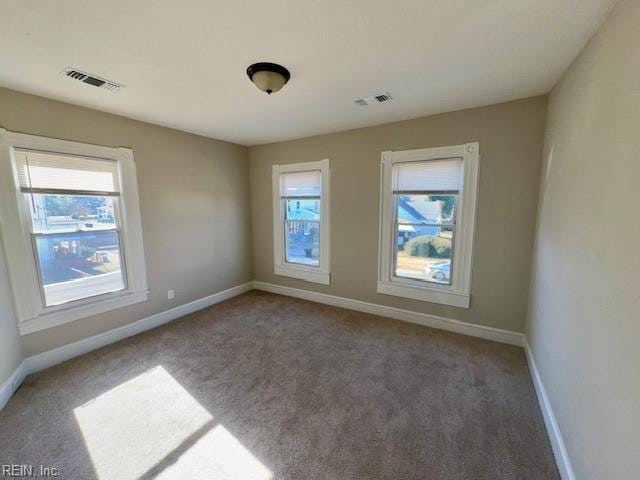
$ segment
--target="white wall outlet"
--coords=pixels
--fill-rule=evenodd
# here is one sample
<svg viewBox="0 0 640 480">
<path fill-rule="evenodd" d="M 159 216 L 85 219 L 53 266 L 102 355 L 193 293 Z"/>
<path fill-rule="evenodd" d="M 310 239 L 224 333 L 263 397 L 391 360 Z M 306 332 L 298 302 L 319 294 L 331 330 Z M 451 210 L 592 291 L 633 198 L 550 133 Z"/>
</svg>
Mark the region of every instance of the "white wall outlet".
<svg viewBox="0 0 640 480">
<path fill-rule="evenodd" d="M 175 293 L 173 289 L 171 289 L 167 291 L 167 298 L 170 300 L 175 298 Z"/>
</svg>

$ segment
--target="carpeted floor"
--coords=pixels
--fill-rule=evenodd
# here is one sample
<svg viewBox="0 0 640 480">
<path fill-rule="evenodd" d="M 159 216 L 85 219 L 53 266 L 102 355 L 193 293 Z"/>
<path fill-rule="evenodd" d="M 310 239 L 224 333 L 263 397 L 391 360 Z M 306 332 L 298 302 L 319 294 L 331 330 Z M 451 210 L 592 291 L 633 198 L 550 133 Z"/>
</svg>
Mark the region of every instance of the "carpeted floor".
<svg viewBox="0 0 640 480">
<path fill-rule="evenodd" d="M 294 479 L 298 480 L 423 479 L 444 480 L 559 479 L 522 349 L 373 316 L 276 295 L 254 291 L 29 377 L 0 414 L 0 464 L 28 464 L 61 469 L 61 478 L 87 480 L 95 478 L 121 480 L 144 478 L 228 480 Z"/>
</svg>

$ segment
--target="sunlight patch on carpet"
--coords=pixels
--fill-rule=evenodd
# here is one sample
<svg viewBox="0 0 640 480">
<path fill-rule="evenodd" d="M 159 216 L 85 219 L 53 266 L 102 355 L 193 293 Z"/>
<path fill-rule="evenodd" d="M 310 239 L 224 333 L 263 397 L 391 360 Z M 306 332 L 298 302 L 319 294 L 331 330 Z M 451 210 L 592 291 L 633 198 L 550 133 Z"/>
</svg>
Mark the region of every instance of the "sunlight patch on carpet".
<svg viewBox="0 0 640 480">
<path fill-rule="evenodd" d="M 228 480 L 250 478 L 258 480 L 269 480 L 273 474 L 221 425 L 216 425 L 213 416 L 204 408 L 162 367 L 158 366 L 108 391 L 74 410 L 76 420 L 81 430 L 97 476 L 101 479 L 131 480 L 148 477 L 159 478 L 206 478 Z"/>
<path fill-rule="evenodd" d="M 176 463 L 163 470 L 156 478 L 164 480 L 172 480 L 178 478 L 203 478 L 219 480 L 268 480 L 272 478 L 272 472 L 259 461 L 230 433 L 222 425 L 218 425 L 208 432 L 184 453 L 180 457 Z"/>
</svg>

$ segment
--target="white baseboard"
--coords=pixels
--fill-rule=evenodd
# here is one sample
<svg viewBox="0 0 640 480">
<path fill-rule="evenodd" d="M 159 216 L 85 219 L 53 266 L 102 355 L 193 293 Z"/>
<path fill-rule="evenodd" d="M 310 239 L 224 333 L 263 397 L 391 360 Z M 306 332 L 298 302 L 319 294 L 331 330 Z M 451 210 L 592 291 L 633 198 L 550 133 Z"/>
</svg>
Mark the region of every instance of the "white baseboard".
<svg viewBox="0 0 640 480">
<path fill-rule="evenodd" d="M 534 357 L 527 340 L 525 337 L 524 347 L 527 360 L 540 407 L 551 443 L 555 458 L 562 480 L 577 480 L 557 421 L 540 375 L 536 365 Z"/>
<path fill-rule="evenodd" d="M 0 387 L 0 411 L 3 408 L 20 385 L 28 373 L 26 363 L 24 360 L 20 364 L 13 373 Z"/>
<path fill-rule="evenodd" d="M 30 374 L 60 363 L 67 360 L 153 328 L 161 325 L 191 313 L 252 290 L 252 282 L 248 282 L 211 295 L 150 316 L 106 332 L 66 345 L 29 357 L 25 359 L 26 371 Z"/>
<path fill-rule="evenodd" d="M 391 318 L 429 327 L 472 336 L 503 343 L 520 346 L 524 346 L 524 335 L 520 333 L 496 328 L 478 325 L 442 317 L 357 300 L 305 290 L 282 286 L 260 281 L 254 281 L 253 284 L 255 289 L 284 295 L 353 310 Z"/>
</svg>

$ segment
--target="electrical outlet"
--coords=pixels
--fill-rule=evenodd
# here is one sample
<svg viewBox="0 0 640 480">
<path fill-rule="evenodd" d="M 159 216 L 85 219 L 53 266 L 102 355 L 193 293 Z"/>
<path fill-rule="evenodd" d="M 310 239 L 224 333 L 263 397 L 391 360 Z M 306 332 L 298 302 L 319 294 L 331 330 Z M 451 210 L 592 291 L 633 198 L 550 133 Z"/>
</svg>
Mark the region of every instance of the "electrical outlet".
<svg viewBox="0 0 640 480">
<path fill-rule="evenodd" d="M 175 298 L 175 293 L 173 289 L 171 289 L 167 291 L 167 298 L 170 300 Z"/>
</svg>

